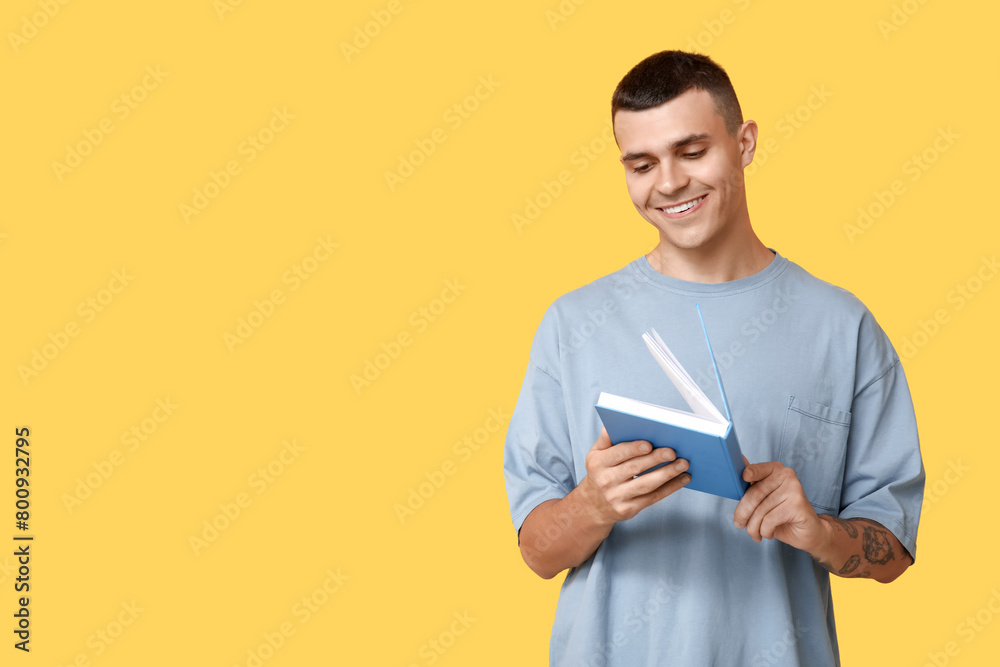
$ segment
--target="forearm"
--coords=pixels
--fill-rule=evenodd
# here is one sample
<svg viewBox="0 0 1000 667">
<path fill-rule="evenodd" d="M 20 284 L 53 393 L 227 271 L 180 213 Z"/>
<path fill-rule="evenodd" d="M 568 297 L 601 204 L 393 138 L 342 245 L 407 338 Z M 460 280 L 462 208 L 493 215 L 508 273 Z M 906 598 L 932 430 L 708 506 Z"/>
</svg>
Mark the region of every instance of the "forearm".
<svg viewBox="0 0 1000 667">
<path fill-rule="evenodd" d="M 578 566 L 591 557 L 610 532 L 615 522 L 599 518 L 587 494 L 593 494 L 588 477 L 562 499 L 546 501 L 537 506 L 524 521 L 519 532 L 519 543 L 522 556 L 528 566 L 542 578 L 549 579 L 566 569 Z"/>
<path fill-rule="evenodd" d="M 807 551 L 826 569 L 836 575 L 849 578 L 871 578 L 883 583 L 889 583 L 898 577 L 912 562 L 912 558 L 896 537 L 882 525 L 869 519 L 858 518 L 845 520 L 825 515 L 820 515 L 825 537 L 815 549 Z"/>
</svg>

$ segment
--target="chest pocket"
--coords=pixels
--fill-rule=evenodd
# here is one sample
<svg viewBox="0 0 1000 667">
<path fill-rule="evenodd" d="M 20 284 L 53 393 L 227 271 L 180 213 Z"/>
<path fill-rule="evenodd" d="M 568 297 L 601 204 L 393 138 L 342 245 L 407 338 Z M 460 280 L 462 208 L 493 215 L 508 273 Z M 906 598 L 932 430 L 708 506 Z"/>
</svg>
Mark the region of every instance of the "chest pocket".
<svg viewBox="0 0 1000 667">
<path fill-rule="evenodd" d="M 837 514 L 839 509 L 846 455 L 846 446 L 852 413 L 790 396 L 779 448 L 779 462 L 795 471 L 809 501 L 818 511 Z"/>
</svg>

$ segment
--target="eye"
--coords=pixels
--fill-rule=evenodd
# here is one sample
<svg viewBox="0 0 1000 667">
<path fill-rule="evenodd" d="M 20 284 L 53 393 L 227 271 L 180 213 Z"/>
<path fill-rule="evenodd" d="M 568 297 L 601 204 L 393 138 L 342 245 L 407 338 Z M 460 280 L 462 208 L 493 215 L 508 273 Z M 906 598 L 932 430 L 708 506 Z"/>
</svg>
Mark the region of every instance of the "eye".
<svg viewBox="0 0 1000 667">
<path fill-rule="evenodd" d="M 635 173 L 643 173 L 649 170 L 650 166 L 649 164 L 642 164 L 633 168 L 632 171 Z"/>
<path fill-rule="evenodd" d="M 706 153 L 707 149 L 703 149 L 697 152 L 685 153 L 684 152 L 683 157 L 690 159 L 696 159 L 702 157 Z"/>
</svg>

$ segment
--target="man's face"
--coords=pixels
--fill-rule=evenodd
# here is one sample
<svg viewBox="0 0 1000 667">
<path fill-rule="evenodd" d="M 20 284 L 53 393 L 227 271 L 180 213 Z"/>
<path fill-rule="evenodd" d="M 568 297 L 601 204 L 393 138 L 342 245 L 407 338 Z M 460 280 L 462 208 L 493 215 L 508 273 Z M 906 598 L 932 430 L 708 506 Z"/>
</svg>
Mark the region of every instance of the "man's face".
<svg viewBox="0 0 1000 667">
<path fill-rule="evenodd" d="M 742 224 L 749 224 L 742 169 L 751 162 L 756 141 L 756 124 L 752 121 L 745 122 L 734 137 L 727 133 L 724 120 L 718 113 L 709 92 L 692 89 L 657 107 L 641 111 L 617 111 L 614 120 L 614 128 L 625 170 L 629 194 L 638 212 L 660 231 L 661 241 L 680 249 L 709 249 L 725 241 Z"/>
</svg>

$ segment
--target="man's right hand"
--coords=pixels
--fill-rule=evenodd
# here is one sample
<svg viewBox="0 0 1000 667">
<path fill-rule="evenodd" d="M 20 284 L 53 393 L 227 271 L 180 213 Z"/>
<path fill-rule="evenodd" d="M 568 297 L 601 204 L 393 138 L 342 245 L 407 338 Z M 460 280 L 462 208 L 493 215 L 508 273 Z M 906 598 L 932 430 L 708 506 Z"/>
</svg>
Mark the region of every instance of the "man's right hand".
<svg viewBox="0 0 1000 667">
<path fill-rule="evenodd" d="M 588 475 L 581 483 L 583 495 L 587 498 L 596 518 L 603 523 L 613 524 L 618 521 L 630 519 L 643 509 L 680 489 L 690 481 L 690 474 L 685 473 L 689 463 L 683 459 L 677 459 L 674 451 L 670 448 L 653 448 L 648 441 L 631 441 L 612 445 L 606 430 L 602 427 L 601 435 L 586 456 L 585 463 Z M 643 475 L 638 475 L 651 467 L 666 462 L 670 463 Z"/>
<path fill-rule="evenodd" d="M 587 476 L 565 497 L 542 502 L 524 519 L 519 534 L 519 544 L 522 556 L 531 569 L 547 580 L 565 569 L 578 566 L 592 556 L 617 522 L 631 518 L 641 510 L 681 488 L 690 481 L 690 475 L 684 472 L 688 466 L 687 460 L 675 459 L 675 452 L 668 448 L 653 449 L 647 441 L 624 442 L 613 446 L 604 428 L 586 457 Z M 658 464 L 673 461 L 663 467 L 633 479 L 636 475 Z"/>
</svg>

